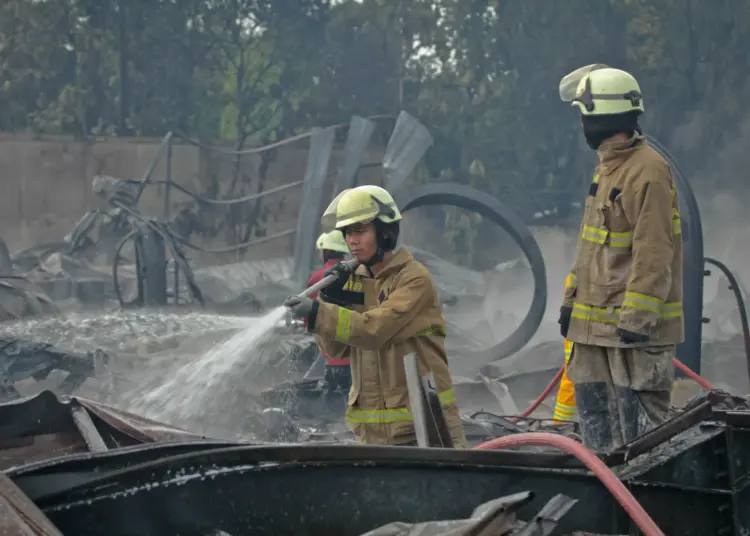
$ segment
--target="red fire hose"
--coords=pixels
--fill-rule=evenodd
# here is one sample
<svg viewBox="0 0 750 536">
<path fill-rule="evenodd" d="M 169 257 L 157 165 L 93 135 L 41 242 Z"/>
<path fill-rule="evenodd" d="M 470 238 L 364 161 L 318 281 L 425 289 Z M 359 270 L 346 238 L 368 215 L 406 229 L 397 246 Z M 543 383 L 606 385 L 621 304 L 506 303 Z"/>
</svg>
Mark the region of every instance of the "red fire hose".
<svg viewBox="0 0 750 536">
<path fill-rule="evenodd" d="M 576 441 L 566 437 L 549 433 L 523 433 L 497 438 L 478 445 L 473 449 L 482 450 L 497 450 L 528 445 L 541 445 L 554 447 L 573 455 L 586 465 L 588 469 L 600 479 L 630 516 L 645 536 L 664 536 L 664 534 L 618 478 L 612 472 L 595 454 Z M 565 370 L 564 365 L 549 384 L 530 406 L 518 417 L 510 420 L 517 421 L 529 416 L 551 395 L 555 388 L 561 380 Z M 713 386 L 677 359 L 673 358 L 674 365 L 687 376 L 705 389 L 712 390 Z"/>
<path fill-rule="evenodd" d="M 511 421 L 516 422 L 524 418 L 529 416 L 550 396 L 552 392 L 559 383 L 565 371 L 565 367 L 563 365 L 553 379 L 543 391 L 534 401 L 519 417 L 511 419 Z"/>
<path fill-rule="evenodd" d="M 549 384 L 527 409 L 518 417 L 513 418 L 508 420 L 515 422 L 531 415 L 551 394 L 560 381 L 565 371 L 564 365 Z M 691 369 L 675 358 L 673 358 L 674 366 L 684 373 L 684 374 L 697 383 L 703 388 L 711 391 L 714 387 L 706 380 L 695 373 Z"/>
<path fill-rule="evenodd" d="M 482 450 L 497 450 L 527 446 L 551 446 L 574 456 L 584 464 L 608 489 L 645 536 L 664 536 L 664 534 L 630 492 L 611 470 L 592 452 L 574 440 L 563 436 L 549 433 L 522 433 L 497 438 L 478 445 L 473 449 Z"/>
<path fill-rule="evenodd" d="M 691 369 L 681 362 L 675 358 L 673 360 L 674 366 L 684 373 L 687 377 L 691 379 L 697 383 L 703 388 L 709 390 L 713 390 L 713 386 L 709 382 L 698 375 Z"/>
</svg>

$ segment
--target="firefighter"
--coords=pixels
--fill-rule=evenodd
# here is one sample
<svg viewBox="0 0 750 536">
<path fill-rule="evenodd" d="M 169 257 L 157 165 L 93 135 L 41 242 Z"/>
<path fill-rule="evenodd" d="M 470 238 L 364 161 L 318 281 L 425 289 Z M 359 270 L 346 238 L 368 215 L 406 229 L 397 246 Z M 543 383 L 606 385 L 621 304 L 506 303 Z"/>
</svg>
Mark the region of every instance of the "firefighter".
<svg viewBox="0 0 750 536">
<path fill-rule="evenodd" d="M 554 423 L 563 423 L 571 421 L 575 417 L 576 407 L 574 385 L 570 380 L 567 373 L 568 364 L 572 354 L 573 344 L 565 338 L 564 343 L 564 369 L 557 395 L 553 418 Z M 572 284 L 572 277 L 568 275 L 565 281 L 565 289 L 567 290 Z"/>
<path fill-rule="evenodd" d="M 331 225 L 342 232 L 352 253 L 361 265 L 349 276 L 344 264 L 336 265 L 353 295 L 358 292 L 361 298 L 347 307 L 331 303 L 322 291 L 319 301 L 298 297 L 289 298 L 284 304 L 298 317 L 307 319 L 309 328 L 315 335 L 321 351 L 330 356 L 342 356 L 348 351 L 351 359 L 352 382 L 346 417 L 348 425 L 362 444 L 416 445 L 416 437 L 410 409 L 403 357 L 414 352 L 417 356 L 421 374 L 432 374 L 455 448 L 467 447 L 445 352 L 445 324 L 436 287 L 425 267 L 414 259 L 406 248 L 396 249 L 401 215 L 391 195 L 380 187 L 367 185 L 343 191 L 331 204 L 322 218 L 324 227 Z"/>
<path fill-rule="evenodd" d="M 565 368 L 557 394 L 553 417 L 553 422 L 561 424 L 574 420 L 576 412 L 576 403 L 574 385 L 568 377 L 567 372 L 568 365 L 572 352 L 573 344 L 569 340 L 565 339 L 564 343 L 565 357 Z"/>
<path fill-rule="evenodd" d="M 307 286 L 309 287 L 317 283 L 325 276 L 327 271 L 343 259 L 350 252 L 342 233 L 337 230 L 320 234 L 316 242 L 316 247 L 321 253 L 324 264 L 323 268 L 313 273 L 308 280 Z M 337 390 L 348 392 L 351 385 L 350 361 L 348 357 L 334 358 L 322 353 L 326 363 L 323 386 L 326 393 L 330 394 Z M 318 293 L 311 296 L 314 300 Z"/>
<path fill-rule="evenodd" d="M 560 97 L 579 109 L 585 139 L 590 148 L 597 151 L 598 163 L 586 200 L 575 260 L 570 275 L 571 285 L 566 289 L 559 319 L 562 335 L 574 344 L 567 372 L 575 387 L 578 416 L 585 445 L 599 452 L 609 451 L 631 441 L 665 419 L 674 377 L 673 361 L 676 345 L 684 340 L 682 309 L 682 236 L 675 184 L 668 164 L 645 140 L 638 122 L 644 108 L 641 89 L 634 77 L 626 72 L 599 64 L 581 68 L 566 76 L 560 83 Z"/>
</svg>

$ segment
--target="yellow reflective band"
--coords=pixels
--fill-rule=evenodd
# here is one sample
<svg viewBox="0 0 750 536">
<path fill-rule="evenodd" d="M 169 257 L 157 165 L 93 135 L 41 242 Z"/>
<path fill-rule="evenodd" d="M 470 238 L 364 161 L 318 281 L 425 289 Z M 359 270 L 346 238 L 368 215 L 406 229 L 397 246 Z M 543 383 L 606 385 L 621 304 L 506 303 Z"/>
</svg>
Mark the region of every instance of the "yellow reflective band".
<svg viewBox="0 0 750 536">
<path fill-rule="evenodd" d="M 350 279 L 344 284 L 344 289 L 347 290 L 358 292 L 362 292 L 363 290 L 363 286 L 361 282 L 354 282 Z"/>
<path fill-rule="evenodd" d="M 606 308 L 587 306 L 578 304 L 574 304 L 571 317 L 588 322 L 596 322 L 608 324 L 618 324 L 621 310 L 621 307 Z M 663 304 L 657 313 L 661 319 L 676 318 L 683 316 L 682 302 L 671 302 Z M 653 310 L 640 308 L 653 313 Z M 626 301 L 622 306 L 629 306 Z"/>
<path fill-rule="evenodd" d="M 338 311 L 336 328 L 334 337 L 337 342 L 348 343 L 350 335 L 352 318 L 352 311 L 339 306 Z"/>
<path fill-rule="evenodd" d="M 413 420 L 411 412 L 408 408 L 382 409 L 376 410 L 364 410 L 348 408 L 346 414 L 346 421 L 356 424 L 385 424 L 399 422 L 409 422 Z M 454 389 L 452 388 L 439 393 L 439 398 L 443 406 L 447 406 L 456 403 L 456 395 Z"/>
<path fill-rule="evenodd" d="M 553 416 L 553 420 L 557 422 L 562 422 L 569 421 L 573 420 L 574 416 L 575 415 L 560 414 L 562 413 L 555 412 Z"/>
<path fill-rule="evenodd" d="M 566 339 L 564 340 L 565 356 L 565 360 L 566 364 L 569 361 L 572 354 L 573 347 L 573 343 L 572 343 Z"/>
<path fill-rule="evenodd" d="M 446 337 L 447 336 L 447 332 L 444 326 L 435 325 L 425 329 L 417 333 L 416 337 L 425 337 L 434 335 Z"/>
<path fill-rule="evenodd" d="M 593 178 L 593 183 L 598 183 L 599 181 L 600 176 L 599 173 L 596 173 Z"/>
<path fill-rule="evenodd" d="M 581 238 L 587 241 L 599 244 L 604 244 L 607 239 L 607 232 L 604 230 L 595 228 L 590 226 L 584 225 L 581 232 Z"/>
<path fill-rule="evenodd" d="M 439 393 L 439 398 L 442 405 L 446 405 L 455 404 L 457 400 L 455 392 L 453 388 Z"/>
<path fill-rule="evenodd" d="M 584 225 L 581 232 L 581 238 L 586 241 L 602 245 L 608 245 L 611 247 L 622 248 L 631 247 L 633 240 L 633 232 L 609 232 L 604 229 L 599 229 L 590 226 Z"/>
<path fill-rule="evenodd" d="M 680 235 L 681 233 L 681 221 L 678 216 L 678 218 L 677 219 L 673 219 L 672 222 L 672 231 L 673 235 Z"/>
<path fill-rule="evenodd" d="M 670 303 L 665 303 L 660 313 L 660 318 L 675 318 L 683 316 L 683 306 L 682 302 L 674 302 Z"/>
<path fill-rule="evenodd" d="M 409 422 L 413 420 L 410 411 L 406 408 L 396 408 L 398 409 L 380 410 L 366 410 L 348 409 L 346 413 L 346 421 L 359 424 L 380 424 L 400 422 Z"/>
<path fill-rule="evenodd" d="M 633 232 L 610 232 L 609 235 L 609 246 L 623 248 L 631 246 L 633 241 Z"/>
<path fill-rule="evenodd" d="M 619 308 L 615 308 L 611 311 L 605 308 L 596 307 L 574 304 L 571 317 L 581 320 L 588 321 L 617 324 L 619 321 Z"/>
<path fill-rule="evenodd" d="M 623 303 L 623 307 L 630 307 L 637 310 L 646 311 L 659 314 L 664 304 L 663 300 L 639 293 L 631 292 L 625 292 L 625 297 Z"/>
</svg>

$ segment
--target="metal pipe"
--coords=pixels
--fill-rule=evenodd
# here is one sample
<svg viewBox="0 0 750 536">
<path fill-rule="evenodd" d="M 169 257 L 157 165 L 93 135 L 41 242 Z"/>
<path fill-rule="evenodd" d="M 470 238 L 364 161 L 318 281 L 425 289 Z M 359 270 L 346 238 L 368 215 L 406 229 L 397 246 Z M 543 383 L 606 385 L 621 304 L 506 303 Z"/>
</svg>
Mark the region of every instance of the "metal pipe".
<svg viewBox="0 0 750 536">
<path fill-rule="evenodd" d="M 309 287 L 296 296 L 309 298 L 310 297 L 322 289 L 327 287 L 339 279 L 339 273 L 331 273 L 323 278 L 317 283 Z M 355 259 L 349 259 L 351 260 L 342 261 L 341 264 L 345 265 L 350 273 L 352 273 L 360 263 Z"/>
<path fill-rule="evenodd" d="M 665 158 L 672 170 L 678 193 L 682 226 L 683 248 L 683 297 L 685 336 L 684 342 L 677 347 L 677 357 L 697 374 L 701 374 L 701 347 L 702 341 L 704 266 L 703 257 L 704 250 L 702 225 L 699 208 L 693 190 L 682 169 L 666 148 L 655 139 L 647 135 L 646 137 L 650 145 Z"/>
<path fill-rule="evenodd" d="M 750 327 L 748 324 L 748 317 L 741 289 L 738 281 L 726 265 L 720 261 L 710 257 L 704 257 L 704 263 L 717 267 L 725 276 L 729 282 L 730 288 L 733 292 L 736 300 L 740 317 L 743 334 L 746 362 L 747 362 L 748 378 L 750 381 Z"/>
</svg>

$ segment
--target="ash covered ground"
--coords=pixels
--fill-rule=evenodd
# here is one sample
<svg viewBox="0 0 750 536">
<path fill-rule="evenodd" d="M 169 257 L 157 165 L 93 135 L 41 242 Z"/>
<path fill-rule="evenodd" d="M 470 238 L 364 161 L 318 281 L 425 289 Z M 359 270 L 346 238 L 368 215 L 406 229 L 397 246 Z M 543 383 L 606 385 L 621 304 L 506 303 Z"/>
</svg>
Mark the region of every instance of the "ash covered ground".
<svg viewBox="0 0 750 536">
<path fill-rule="evenodd" d="M 155 399 L 151 394 L 176 376 L 180 368 L 195 362 L 220 343 L 261 321 L 262 315 L 247 316 L 167 311 L 91 312 L 73 311 L 56 318 L 21 321 L 2 326 L 0 332 L 81 352 L 102 348 L 112 356 L 107 372 L 85 382 L 76 394 L 104 402 L 209 436 L 231 438 L 252 437 L 264 405 L 259 397 L 262 390 L 302 376 L 286 357 L 307 337 L 279 326 L 242 352 L 230 369 L 211 380 L 172 385 L 167 395 Z M 416 253 L 432 270 L 444 298 L 458 297 L 446 306 L 449 358 L 457 383 L 471 382 L 482 364 L 467 358 L 465 351 L 485 348 L 503 340 L 523 319 L 532 295 L 532 279 L 524 260 L 501 262 L 495 269 L 478 272 L 454 266 L 423 250 Z M 576 235 L 545 227 L 534 232 L 545 257 L 550 298 L 542 325 L 524 350 L 499 363 L 517 408 L 523 410 L 562 364 L 563 352 L 556 321 L 563 280 L 569 268 Z M 736 393 L 750 392 L 738 314 L 725 280 L 715 275 L 707 278 L 704 315 L 713 319 L 704 329 L 703 376 L 716 385 Z M 288 293 L 283 280 L 292 263 L 287 258 L 248 268 L 242 265 L 204 269 L 201 282 L 211 292 L 237 293 L 254 288 L 253 301 L 273 308 Z M 750 272 L 740 262 L 739 250 L 749 251 L 741 241 L 750 239 L 750 232 L 736 231 L 730 239 L 735 243 L 718 248 L 717 226 L 706 226 L 706 253 L 727 262 L 741 280 L 750 282 Z M 691 382 L 680 382 L 675 391 L 675 402 L 679 404 L 698 390 Z M 27 382 L 18 389 L 25 395 L 55 384 L 54 374 L 47 382 Z M 458 397 L 463 410 L 483 409 L 474 402 Z M 538 411 L 541 418 L 550 416 L 553 398 Z M 206 376 L 212 374 L 212 367 L 204 367 Z"/>
</svg>

